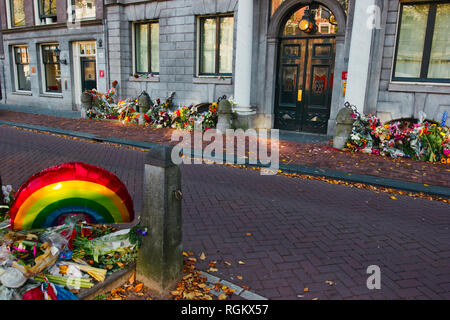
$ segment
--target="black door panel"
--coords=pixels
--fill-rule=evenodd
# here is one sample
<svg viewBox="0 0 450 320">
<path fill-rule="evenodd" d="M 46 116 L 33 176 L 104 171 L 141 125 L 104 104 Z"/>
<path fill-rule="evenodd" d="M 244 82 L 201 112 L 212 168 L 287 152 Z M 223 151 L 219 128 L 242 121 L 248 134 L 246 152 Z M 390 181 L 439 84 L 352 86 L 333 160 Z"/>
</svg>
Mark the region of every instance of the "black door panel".
<svg viewBox="0 0 450 320">
<path fill-rule="evenodd" d="M 335 39 L 328 37 L 320 38 L 294 39 L 282 39 L 280 46 L 280 57 L 276 90 L 275 123 L 277 128 L 282 129 L 318 133 L 326 133 L 330 113 L 331 95 L 333 83 L 333 78 L 335 47 Z"/>
<path fill-rule="evenodd" d="M 97 87 L 96 80 L 96 62 L 95 58 L 91 58 L 83 57 L 81 59 L 81 82 L 82 92 L 86 91 L 87 90 L 91 90 Z"/>
</svg>

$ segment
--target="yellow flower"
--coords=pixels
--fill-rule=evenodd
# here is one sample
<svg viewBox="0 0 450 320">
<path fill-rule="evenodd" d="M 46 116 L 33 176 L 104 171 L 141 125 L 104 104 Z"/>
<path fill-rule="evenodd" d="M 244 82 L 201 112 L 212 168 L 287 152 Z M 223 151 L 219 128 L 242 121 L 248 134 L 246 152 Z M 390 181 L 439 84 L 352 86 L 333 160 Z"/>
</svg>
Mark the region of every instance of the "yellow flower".
<svg viewBox="0 0 450 320">
<path fill-rule="evenodd" d="M 390 125 L 387 124 L 385 125 L 384 126 L 385 129 L 389 129 Z"/>
</svg>

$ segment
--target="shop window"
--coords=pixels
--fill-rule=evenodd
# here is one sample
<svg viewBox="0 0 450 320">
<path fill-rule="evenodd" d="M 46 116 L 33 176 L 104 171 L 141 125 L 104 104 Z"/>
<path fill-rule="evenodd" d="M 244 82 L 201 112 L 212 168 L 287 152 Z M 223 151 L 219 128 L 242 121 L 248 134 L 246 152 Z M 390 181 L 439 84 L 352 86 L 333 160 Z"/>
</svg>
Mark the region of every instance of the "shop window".
<svg viewBox="0 0 450 320">
<path fill-rule="evenodd" d="M 13 56 L 15 68 L 14 71 L 15 72 L 16 90 L 25 91 L 31 91 L 31 86 L 29 58 L 28 49 L 26 46 L 18 46 L 13 48 Z"/>
<path fill-rule="evenodd" d="M 134 39 L 135 43 L 134 45 L 135 55 L 135 73 L 140 74 L 159 74 L 159 22 L 147 22 L 145 23 L 135 23 L 134 26 L 135 35 Z"/>
<path fill-rule="evenodd" d="M 25 0 L 12 0 L 9 2 L 10 6 L 10 19 L 11 27 L 16 27 L 25 26 L 26 22 L 25 18 L 24 1 Z"/>
<path fill-rule="evenodd" d="M 397 41 L 394 65 L 393 81 L 432 82 L 450 82 L 450 34 L 448 26 L 448 21 L 450 21 L 450 3 L 446 3 L 424 2 L 426 3 L 411 4 L 405 3 L 400 5 L 400 19 L 398 28 Z"/>
<path fill-rule="evenodd" d="M 92 19 L 96 17 L 96 11 L 95 0 L 70 0 L 72 4 L 72 21 L 74 17 L 76 21 L 77 20 Z"/>
<path fill-rule="evenodd" d="M 60 63 L 56 51 L 59 50 L 59 46 L 56 44 L 49 44 L 47 45 L 42 45 L 42 59 L 44 82 L 44 86 L 45 92 L 56 93 L 61 93 L 61 74 Z"/>
<path fill-rule="evenodd" d="M 231 15 L 221 15 L 223 16 L 207 17 L 201 17 L 199 20 L 199 41 L 199 75 L 224 76 L 232 76 L 233 48 L 234 26 L 234 17 Z"/>
</svg>

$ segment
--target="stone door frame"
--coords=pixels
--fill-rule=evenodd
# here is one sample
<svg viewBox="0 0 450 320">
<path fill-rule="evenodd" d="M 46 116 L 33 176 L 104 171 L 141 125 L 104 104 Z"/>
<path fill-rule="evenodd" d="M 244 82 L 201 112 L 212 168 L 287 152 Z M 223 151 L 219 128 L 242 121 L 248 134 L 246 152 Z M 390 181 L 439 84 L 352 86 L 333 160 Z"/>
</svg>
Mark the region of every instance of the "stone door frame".
<svg viewBox="0 0 450 320">
<path fill-rule="evenodd" d="M 345 45 L 346 23 L 347 18 L 345 12 L 337 0 L 285 0 L 280 6 L 273 15 L 270 20 L 267 36 L 267 54 L 266 73 L 267 77 L 266 96 L 265 100 L 267 104 L 264 109 L 270 111 L 272 115 L 272 127 L 274 122 L 276 88 L 275 87 L 277 79 L 279 46 L 281 29 L 290 15 L 303 6 L 308 5 L 314 2 L 324 6 L 331 10 L 336 18 L 338 25 L 338 31 L 335 36 L 336 38 L 336 49 L 334 73 L 334 83 L 332 92 L 330 118 L 328 122 L 327 135 L 333 135 L 335 130 L 335 118 L 338 112 L 343 106 L 343 88 L 341 78 L 342 71 L 346 71 L 345 58 Z"/>
</svg>

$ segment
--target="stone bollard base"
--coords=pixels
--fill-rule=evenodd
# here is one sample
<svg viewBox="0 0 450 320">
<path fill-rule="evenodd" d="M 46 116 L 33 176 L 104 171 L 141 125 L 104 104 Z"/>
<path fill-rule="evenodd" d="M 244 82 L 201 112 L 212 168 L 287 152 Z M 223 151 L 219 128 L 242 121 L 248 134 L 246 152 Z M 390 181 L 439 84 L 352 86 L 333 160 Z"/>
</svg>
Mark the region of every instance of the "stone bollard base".
<svg viewBox="0 0 450 320">
<path fill-rule="evenodd" d="M 161 145 L 151 148 L 146 157 L 144 170 L 143 209 L 141 216 L 141 222 L 143 226 L 148 226 L 149 230 L 148 234 L 142 242 L 138 255 L 136 274 L 137 279 L 142 282 L 156 295 L 160 297 L 167 295 L 170 291 L 182 277 L 183 271 L 182 240 L 181 194 L 181 175 L 180 168 L 171 161 L 172 147 Z"/>
<path fill-rule="evenodd" d="M 80 109 L 80 116 L 82 119 L 86 119 L 87 117 L 87 112 L 86 108 L 82 107 Z"/>
<path fill-rule="evenodd" d="M 176 286 L 179 280 L 175 281 L 173 281 L 164 285 L 160 282 L 155 281 L 154 279 L 143 275 L 142 273 L 137 273 L 136 276 L 136 280 L 137 280 L 143 283 L 145 287 L 147 287 L 151 295 L 160 299 L 168 299 L 170 295 L 170 292 L 177 288 L 176 287 Z"/>
<path fill-rule="evenodd" d="M 337 149 L 343 149 L 346 145 L 346 141 L 347 143 L 348 136 L 343 137 L 341 136 L 335 136 L 333 139 L 333 147 Z"/>
</svg>

